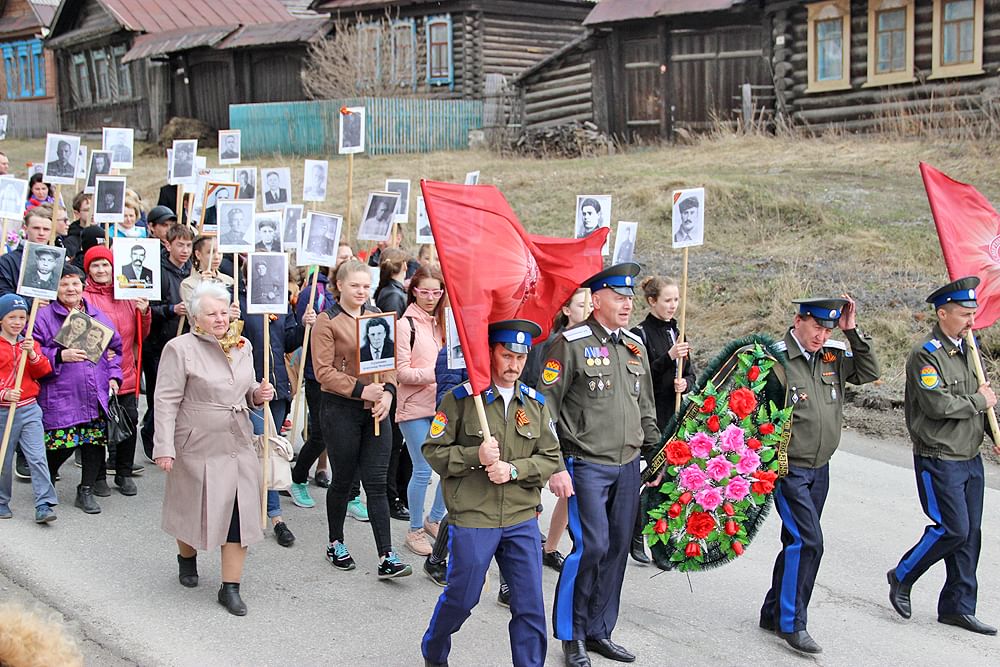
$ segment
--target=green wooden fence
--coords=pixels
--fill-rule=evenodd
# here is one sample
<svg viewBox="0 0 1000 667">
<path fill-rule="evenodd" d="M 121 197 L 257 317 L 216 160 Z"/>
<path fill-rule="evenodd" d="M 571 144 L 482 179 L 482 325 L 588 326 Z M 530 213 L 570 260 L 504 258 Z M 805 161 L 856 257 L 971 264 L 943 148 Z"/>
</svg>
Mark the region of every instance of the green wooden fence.
<svg viewBox="0 0 1000 667">
<path fill-rule="evenodd" d="M 241 130 L 242 157 L 249 158 L 272 154 L 336 155 L 338 146 L 339 112 L 342 106 L 364 106 L 366 110 L 366 152 L 370 155 L 398 154 L 467 149 L 469 131 L 482 127 L 483 101 L 465 100 L 440 100 L 416 98 L 355 98 L 332 100 L 229 105 L 230 128 Z"/>
</svg>

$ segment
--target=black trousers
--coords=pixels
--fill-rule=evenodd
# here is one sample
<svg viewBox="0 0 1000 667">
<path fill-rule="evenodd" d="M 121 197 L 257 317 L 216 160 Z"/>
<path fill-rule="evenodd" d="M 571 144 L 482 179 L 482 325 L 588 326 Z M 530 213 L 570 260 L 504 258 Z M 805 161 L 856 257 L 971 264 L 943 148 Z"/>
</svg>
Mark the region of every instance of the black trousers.
<svg viewBox="0 0 1000 667">
<path fill-rule="evenodd" d="M 295 465 L 292 471 L 292 482 L 301 484 L 307 482 L 309 471 L 326 447 L 323 435 L 323 428 L 321 416 L 322 408 L 322 391 L 319 382 L 313 379 L 305 378 L 304 382 L 307 410 L 308 438 L 299 452 Z M 351 487 L 351 499 L 360 496 L 360 476 L 356 475 Z M 334 466 L 331 458 L 331 468 Z"/>
<path fill-rule="evenodd" d="M 391 503 L 400 500 L 404 506 L 408 506 L 407 497 L 407 488 L 412 472 L 412 463 L 400 429 L 396 421 L 396 398 L 394 396 L 389 416 L 392 427 L 392 446 L 387 475 L 387 495 Z"/>
<path fill-rule="evenodd" d="M 108 463 L 114 466 L 116 476 L 123 477 L 131 477 L 138 434 L 138 403 L 136 394 L 131 393 L 118 395 L 118 401 L 133 429 L 133 434 L 123 442 L 113 445 L 109 441 L 108 450 Z M 98 479 L 106 479 L 107 466 L 102 466 L 98 474 Z"/>
<path fill-rule="evenodd" d="M 144 347 L 141 362 L 141 366 L 145 381 L 145 391 L 147 407 L 143 417 L 140 435 L 146 455 L 151 457 L 153 445 L 154 427 L 154 402 L 157 372 L 163 349 L 156 349 Z"/>
<path fill-rule="evenodd" d="M 97 445 L 80 445 L 82 469 L 80 486 L 93 486 L 97 479 L 100 471 L 105 468 L 105 450 L 103 446 Z M 74 454 L 75 447 L 47 449 L 46 453 L 51 479 L 55 480 L 58 471 L 62 464 Z"/>
<path fill-rule="evenodd" d="M 378 554 L 383 556 L 392 550 L 388 499 L 386 495 L 386 477 L 391 446 L 391 431 L 387 418 L 382 420 L 378 437 L 374 433 L 374 423 L 371 411 L 364 408 L 362 401 L 345 398 L 323 392 L 321 418 L 327 450 L 333 467 L 333 480 L 326 497 L 329 538 L 331 542 L 344 540 L 344 524 L 353 481 L 359 473 L 366 492 L 368 511 Z"/>
</svg>

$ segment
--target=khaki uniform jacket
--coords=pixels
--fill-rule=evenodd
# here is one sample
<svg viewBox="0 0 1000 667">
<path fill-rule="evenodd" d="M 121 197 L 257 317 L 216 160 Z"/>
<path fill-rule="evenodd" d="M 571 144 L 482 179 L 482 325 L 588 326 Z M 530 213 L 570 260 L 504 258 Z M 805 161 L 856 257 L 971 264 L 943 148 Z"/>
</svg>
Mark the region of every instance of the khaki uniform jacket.
<svg viewBox="0 0 1000 667">
<path fill-rule="evenodd" d="M 585 323 L 565 331 L 551 341 L 539 384 L 550 410 L 557 420 L 559 438 L 563 457 L 573 457 L 603 465 L 623 465 L 634 460 L 645 446 L 650 453 L 661 437 L 657 427 L 652 381 L 647 351 L 639 337 L 623 328 L 618 345 L 613 345 L 605 328 L 591 316 Z"/>
<path fill-rule="evenodd" d="M 871 346 L 869 337 L 862 337 L 857 330 L 845 330 L 844 334 L 850 343 L 850 350 L 843 342 L 831 340 L 807 360 L 789 329 L 783 340 L 773 346 L 776 352 L 786 354 L 786 364 L 788 400 L 793 407 L 791 437 L 788 447 L 788 464 L 804 468 L 820 468 L 827 464 L 839 445 L 843 420 L 843 407 L 846 382 L 858 385 L 874 381 L 879 377 L 879 365 Z"/>
<path fill-rule="evenodd" d="M 518 478 L 503 484 L 493 484 L 479 459 L 479 448 L 484 440 L 470 384 L 465 382 L 446 394 L 433 420 L 422 451 L 429 464 L 440 476 L 445 501 L 451 522 L 457 526 L 473 528 L 496 528 L 512 526 L 535 517 L 540 498 L 540 489 L 561 464 L 554 422 L 541 395 L 522 383 L 518 383 L 506 415 L 504 411 L 504 402 L 494 386 L 483 394 L 487 422 L 491 433 L 500 445 L 500 459 L 512 464 L 518 470 Z"/>
<path fill-rule="evenodd" d="M 906 423 L 915 455 L 946 460 L 970 460 L 978 455 L 984 438 L 986 399 L 978 390 L 978 384 L 971 355 L 959 350 L 936 324 L 931 334 L 912 349 L 907 360 L 904 410 Z"/>
</svg>

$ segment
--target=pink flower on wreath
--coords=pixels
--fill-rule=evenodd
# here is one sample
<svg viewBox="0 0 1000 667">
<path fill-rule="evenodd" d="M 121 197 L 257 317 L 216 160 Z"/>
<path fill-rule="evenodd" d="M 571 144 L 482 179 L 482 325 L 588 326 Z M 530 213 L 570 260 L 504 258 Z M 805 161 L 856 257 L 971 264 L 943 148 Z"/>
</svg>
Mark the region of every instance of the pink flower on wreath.
<svg viewBox="0 0 1000 667">
<path fill-rule="evenodd" d="M 725 457 L 720 455 L 709 460 L 706 465 L 706 471 L 710 477 L 716 481 L 720 481 L 729 475 L 733 466 Z"/>
<path fill-rule="evenodd" d="M 740 452 L 741 457 L 736 466 L 737 471 L 741 474 L 749 474 L 755 471 L 760 467 L 761 461 L 758 455 L 753 449 L 746 448 Z"/>
<path fill-rule="evenodd" d="M 722 452 L 732 452 L 737 451 L 744 447 L 744 433 L 742 428 L 734 424 L 730 424 L 720 435 L 720 448 Z"/>
<path fill-rule="evenodd" d="M 748 480 L 741 476 L 736 476 L 726 485 L 725 494 L 726 499 L 734 501 L 742 501 L 750 491 L 750 484 Z"/>
<path fill-rule="evenodd" d="M 686 489 L 693 491 L 697 491 L 705 487 L 708 482 L 708 478 L 704 471 L 696 465 L 692 464 L 682 469 L 679 474 L 679 479 L 680 485 Z"/>
<path fill-rule="evenodd" d="M 695 496 L 696 501 L 705 511 L 710 512 L 715 510 L 723 501 L 723 497 L 722 490 L 717 487 L 709 487 L 698 492 Z"/>
<path fill-rule="evenodd" d="M 689 448 L 695 457 L 703 459 L 708 459 L 716 442 L 714 438 L 702 432 L 698 432 L 688 440 Z"/>
</svg>

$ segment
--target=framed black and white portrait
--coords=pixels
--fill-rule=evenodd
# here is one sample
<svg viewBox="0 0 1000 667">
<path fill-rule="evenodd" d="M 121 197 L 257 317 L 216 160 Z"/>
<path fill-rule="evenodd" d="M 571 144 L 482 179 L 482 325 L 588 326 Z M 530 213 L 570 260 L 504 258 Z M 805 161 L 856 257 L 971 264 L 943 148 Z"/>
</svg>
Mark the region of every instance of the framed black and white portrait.
<svg viewBox="0 0 1000 667">
<path fill-rule="evenodd" d="M 329 162 L 325 160 L 310 160 L 306 159 L 304 164 L 303 181 L 303 201 L 318 202 L 325 201 L 327 194 L 327 185 Z"/>
<path fill-rule="evenodd" d="M 46 139 L 45 162 L 43 177 L 45 182 L 56 185 L 74 185 L 77 172 L 77 161 L 79 157 L 80 137 L 71 135 L 59 134 L 48 134 Z"/>
<path fill-rule="evenodd" d="M 290 193 L 291 189 L 290 168 L 263 168 L 261 171 L 263 199 L 263 210 L 268 211 L 274 210 L 279 211 L 286 205 L 291 203 Z"/>
<path fill-rule="evenodd" d="M 453 370 L 466 368 L 466 363 L 453 311 L 451 307 L 445 307 L 446 340 L 447 350 L 446 355 L 448 368 Z"/>
<path fill-rule="evenodd" d="M 54 337 L 55 342 L 66 349 L 78 349 L 84 352 L 88 360 L 94 363 L 98 363 L 113 338 L 114 330 L 82 311 L 76 310 L 68 314 L 61 327 Z"/>
<path fill-rule="evenodd" d="M 359 375 L 369 374 L 396 370 L 396 323 L 395 313 L 374 313 L 357 318 L 357 334 L 359 343 L 358 354 L 358 361 Z"/>
<path fill-rule="evenodd" d="M 283 252 L 282 241 L 282 233 L 283 211 L 278 211 L 256 213 L 254 223 L 254 252 Z"/>
<path fill-rule="evenodd" d="M 615 242 L 614 251 L 612 255 L 612 264 L 616 264 L 633 261 L 635 246 L 637 235 L 637 222 L 618 221 L 617 228 L 615 234 Z"/>
<path fill-rule="evenodd" d="M 218 133 L 218 163 L 221 165 L 239 164 L 241 160 L 241 131 L 237 129 L 235 130 L 220 130 Z"/>
<path fill-rule="evenodd" d="M 8 127 L 8 114 L 0 114 L 0 140 L 5 140 Z"/>
<path fill-rule="evenodd" d="M 240 200 L 226 200 L 216 204 L 217 218 L 219 225 L 218 237 L 219 241 L 219 251 L 223 253 L 233 253 L 252 252 L 254 247 L 253 234 L 253 228 L 255 217 L 255 210 L 254 203 Z"/>
<path fill-rule="evenodd" d="M 110 175 L 112 167 L 111 156 L 111 151 L 99 150 L 101 151 L 93 151 L 90 156 L 88 169 L 84 191 L 93 195 L 95 189 L 97 177 Z"/>
<path fill-rule="evenodd" d="M 88 166 L 88 161 L 87 159 L 88 151 L 87 147 L 81 144 L 78 150 L 78 157 L 76 163 L 76 172 L 74 181 L 85 179 Z"/>
<path fill-rule="evenodd" d="M 465 185 L 479 185 L 480 171 L 476 170 L 478 171 L 467 172 L 464 182 Z"/>
<path fill-rule="evenodd" d="M 133 128 L 104 127 L 102 131 L 102 150 L 111 153 L 112 168 L 119 169 L 132 169 L 134 161 L 134 132 Z"/>
<path fill-rule="evenodd" d="M 612 199 L 611 195 L 577 195 L 576 216 L 574 238 L 582 238 L 589 235 L 601 227 L 610 228 L 611 208 Z M 602 249 L 602 254 L 607 255 L 609 251 L 609 243 L 606 242 Z"/>
<path fill-rule="evenodd" d="M 0 218 L 22 221 L 28 194 L 29 180 L 21 179 L 8 175 L 0 176 Z"/>
<path fill-rule="evenodd" d="M 304 223 L 301 238 L 301 244 L 297 253 L 298 265 L 303 266 L 309 265 L 336 266 L 342 227 L 342 217 L 338 215 L 313 211 L 308 213 Z"/>
<path fill-rule="evenodd" d="M 283 253 L 263 253 L 253 252 L 248 255 L 247 286 L 248 300 L 247 313 L 252 314 L 288 314 L 288 256 Z"/>
<path fill-rule="evenodd" d="M 161 268 L 160 251 L 162 244 L 158 238 L 138 238 L 136 239 L 117 239 L 112 246 L 114 286 L 114 298 L 120 300 L 143 298 L 153 301 L 159 301 L 161 297 Z"/>
<path fill-rule="evenodd" d="M 301 205 L 288 205 L 283 209 L 282 216 L 282 246 L 285 251 L 297 249 L 299 239 L 304 207 Z"/>
<path fill-rule="evenodd" d="M 257 171 L 256 167 L 240 167 L 234 169 L 235 180 L 239 185 L 238 199 L 253 201 L 256 199 L 256 193 Z"/>
<path fill-rule="evenodd" d="M 197 145 L 197 140 L 174 140 L 172 148 L 170 170 L 170 185 L 195 185 L 197 178 L 197 167 L 196 163 Z"/>
<path fill-rule="evenodd" d="M 426 209 L 424 198 L 421 196 L 416 197 L 416 244 L 433 244 L 434 240 Z"/>
<path fill-rule="evenodd" d="M 672 248 L 681 248 L 699 246 L 704 243 L 704 211 L 705 193 L 704 188 L 694 188 L 674 191 L 672 196 L 673 200 L 672 217 Z"/>
<path fill-rule="evenodd" d="M 350 107 L 345 109 L 346 113 L 340 113 L 340 119 L 338 153 L 342 154 L 363 153 L 365 149 L 365 139 L 366 111 L 364 107 Z"/>
<path fill-rule="evenodd" d="M 237 199 L 239 185 L 234 182 L 221 182 L 209 180 L 205 184 L 201 199 L 203 201 L 200 219 L 202 233 L 215 233 L 218 229 L 218 203 Z"/>
<path fill-rule="evenodd" d="M 394 214 L 399 200 L 399 194 L 392 192 L 373 192 L 369 194 L 357 236 L 358 240 L 384 241 L 388 239 L 392 228 Z"/>
<path fill-rule="evenodd" d="M 408 223 L 409 213 L 409 204 L 411 184 L 410 180 L 398 179 L 387 179 L 385 183 L 385 191 L 399 194 L 397 206 L 394 212 L 393 222 L 403 224 Z"/>
<path fill-rule="evenodd" d="M 116 223 L 124 221 L 126 178 L 121 176 L 98 176 L 95 181 L 95 190 L 94 199 L 92 203 L 93 221 L 97 223 Z"/>
<path fill-rule="evenodd" d="M 65 248 L 30 242 L 26 242 L 18 280 L 17 293 L 24 296 L 52 301 L 56 300 L 58 286 L 61 276 L 62 268 L 65 261 Z"/>
</svg>

